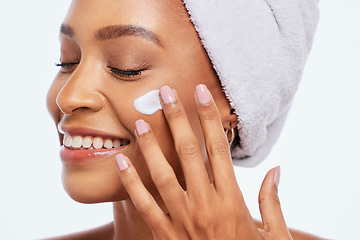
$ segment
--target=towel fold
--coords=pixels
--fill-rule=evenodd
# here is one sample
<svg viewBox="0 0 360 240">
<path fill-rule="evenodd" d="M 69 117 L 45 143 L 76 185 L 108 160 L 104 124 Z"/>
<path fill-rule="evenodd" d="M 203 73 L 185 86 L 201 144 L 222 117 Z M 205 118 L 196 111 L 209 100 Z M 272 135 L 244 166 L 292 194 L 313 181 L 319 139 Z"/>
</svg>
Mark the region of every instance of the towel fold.
<svg viewBox="0 0 360 240">
<path fill-rule="evenodd" d="M 312 43 L 318 20 L 318 0 L 183 0 L 204 47 L 222 84 L 225 93 L 238 116 L 239 120 L 238 128 L 240 141 L 232 147 L 232 154 L 234 165 L 240 165 L 242 161 L 246 166 L 254 166 L 264 159 L 279 135 L 288 110 L 298 86 Z M 254 161 L 246 160 L 240 160 L 252 156 L 257 157 Z M 267 141 L 268 133 L 271 133 L 271 139 Z M 262 154 L 255 154 L 258 148 Z"/>
</svg>

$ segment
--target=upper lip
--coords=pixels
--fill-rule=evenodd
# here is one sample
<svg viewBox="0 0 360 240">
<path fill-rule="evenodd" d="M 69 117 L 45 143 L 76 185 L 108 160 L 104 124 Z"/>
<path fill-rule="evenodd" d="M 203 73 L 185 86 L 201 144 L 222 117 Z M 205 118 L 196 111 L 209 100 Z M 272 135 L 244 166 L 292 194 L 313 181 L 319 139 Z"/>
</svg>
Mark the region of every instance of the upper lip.
<svg viewBox="0 0 360 240">
<path fill-rule="evenodd" d="M 58 130 L 61 134 L 65 135 L 78 136 L 87 136 L 98 137 L 114 139 L 128 139 L 105 131 L 99 130 L 83 127 L 73 127 L 62 125 L 58 125 Z"/>
</svg>

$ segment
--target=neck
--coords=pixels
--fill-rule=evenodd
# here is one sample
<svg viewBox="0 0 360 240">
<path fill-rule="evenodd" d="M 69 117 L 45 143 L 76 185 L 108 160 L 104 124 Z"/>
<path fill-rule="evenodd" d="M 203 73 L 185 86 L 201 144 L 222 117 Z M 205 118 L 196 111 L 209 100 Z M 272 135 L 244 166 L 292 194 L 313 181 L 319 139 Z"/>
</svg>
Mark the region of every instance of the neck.
<svg viewBox="0 0 360 240">
<path fill-rule="evenodd" d="M 114 228 L 115 232 L 114 236 L 114 240 L 136 240 L 140 239 L 147 240 L 153 240 L 153 236 L 150 229 L 130 199 L 113 203 L 114 219 Z"/>
</svg>

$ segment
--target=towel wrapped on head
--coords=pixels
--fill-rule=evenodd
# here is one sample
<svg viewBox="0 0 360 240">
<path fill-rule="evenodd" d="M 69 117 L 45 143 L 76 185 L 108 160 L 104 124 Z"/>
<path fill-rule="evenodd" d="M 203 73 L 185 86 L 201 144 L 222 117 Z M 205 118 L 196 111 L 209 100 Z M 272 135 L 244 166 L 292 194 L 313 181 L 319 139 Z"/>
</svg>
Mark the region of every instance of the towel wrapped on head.
<svg viewBox="0 0 360 240">
<path fill-rule="evenodd" d="M 278 137 L 302 75 L 306 60 L 310 51 L 318 19 L 318 0 L 183 0 L 194 25 L 223 86 L 225 93 L 236 112 L 239 122 L 238 126 L 239 140 L 232 145 L 232 156 L 234 165 L 255 166 L 267 156 Z"/>
</svg>

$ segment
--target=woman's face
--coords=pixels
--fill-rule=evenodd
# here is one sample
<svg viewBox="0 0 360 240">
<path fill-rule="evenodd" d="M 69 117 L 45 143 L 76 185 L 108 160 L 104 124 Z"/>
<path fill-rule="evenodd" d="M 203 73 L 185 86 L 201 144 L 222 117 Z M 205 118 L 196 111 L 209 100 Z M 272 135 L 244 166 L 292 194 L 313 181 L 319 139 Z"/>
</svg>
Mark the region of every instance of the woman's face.
<svg viewBox="0 0 360 240">
<path fill-rule="evenodd" d="M 74 199 L 80 202 L 93 202 L 116 201 L 129 198 L 120 180 L 114 154 L 120 152 L 129 157 L 137 170 L 144 183 L 151 192 L 156 192 L 144 160 L 135 138 L 135 121 L 141 118 L 150 124 L 165 155 L 183 185 L 183 177 L 170 132 L 161 110 L 150 116 L 139 113 L 133 106 L 134 100 L 152 90 L 159 89 L 163 84 L 175 89 L 188 115 L 189 120 L 200 143 L 203 147 L 202 133 L 196 111 L 194 97 L 195 86 L 201 83 L 207 84 L 220 110 L 221 114 L 231 110 L 222 92 L 219 82 L 181 0 L 162 1 L 148 0 L 74 0 L 64 21 L 60 32 L 61 52 L 60 60 L 63 64 L 49 91 L 47 102 L 48 108 L 58 128 L 61 144 L 63 144 L 64 135 L 89 137 L 94 141 L 117 140 L 123 141 L 127 145 L 110 149 L 90 149 L 85 148 L 73 149 L 62 146 L 61 153 L 63 168 L 63 180 L 66 191 Z"/>
</svg>

